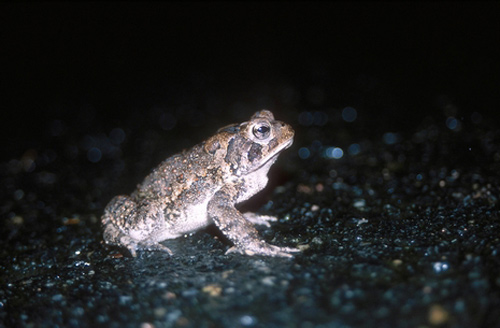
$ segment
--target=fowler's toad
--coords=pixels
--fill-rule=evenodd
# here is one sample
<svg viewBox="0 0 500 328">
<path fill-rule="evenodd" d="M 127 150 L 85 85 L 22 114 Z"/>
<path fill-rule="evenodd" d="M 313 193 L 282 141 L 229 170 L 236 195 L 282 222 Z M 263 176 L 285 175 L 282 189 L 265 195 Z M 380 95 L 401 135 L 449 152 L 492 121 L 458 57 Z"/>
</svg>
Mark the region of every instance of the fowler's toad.
<svg viewBox="0 0 500 328">
<path fill-rule="evenodd" d="M 121 195 L 114 197 L 106 207 L 102 220 L 104 228 L 104 239 L 106 243 L 126 247 L 134 257 L 137 250 L 160 250 L 173 254 L 170 250 L 159 242 L 193 232 L 214 223 L 234 245 L 226 253 L 235 252 L 250 255 L 261 255 L 289 257 L 299 249 L 271 245 L 261 240 L 252 223 L 269 225 L 269 221 L 276 221 L 275 217 L 261 216 L 251 213 L 242 214 L 234 206 L 249 198 L 264 188 L 268 182 L 267 173 L 281 152 L 292 144 L 294 132 L 290 125 L 275 120 L 271 111 L 263 110 L 254 114 L 249 121 L 224 127 L 206 141 L 167 159 L 151 172 L 131 195 Z"/>
</svg>

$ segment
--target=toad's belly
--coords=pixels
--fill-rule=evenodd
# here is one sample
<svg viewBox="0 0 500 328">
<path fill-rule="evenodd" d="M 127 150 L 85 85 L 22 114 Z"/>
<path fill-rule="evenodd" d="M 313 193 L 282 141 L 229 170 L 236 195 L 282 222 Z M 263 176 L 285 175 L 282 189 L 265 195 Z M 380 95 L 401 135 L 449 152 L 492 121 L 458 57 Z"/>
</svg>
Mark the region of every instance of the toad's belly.
<svg viewBox="0 0 500 328">
<path fill-rule="evenodd" d="M 207 199 L 202 202 L 198 204 L 194 204 L 187 207 L 181 211 L 181 215 L 173 222 L 168 222 L 169 227 L 170 225 L 169 234 L 180 236 L 180 235 L 193 232 L 203 228 L 214 222 L 209 218 L 207 210 L 209 199 Z"/>
</svg>

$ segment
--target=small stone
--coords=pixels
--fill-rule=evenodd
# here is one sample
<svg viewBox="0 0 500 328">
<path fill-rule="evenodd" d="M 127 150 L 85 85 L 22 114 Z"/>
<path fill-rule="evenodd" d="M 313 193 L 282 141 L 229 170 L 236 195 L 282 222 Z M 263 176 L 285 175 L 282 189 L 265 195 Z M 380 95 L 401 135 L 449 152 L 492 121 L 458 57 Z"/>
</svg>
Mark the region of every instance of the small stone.
<svg viewBox="0 0 500 328">
<path fill-rule="evenodd" d="M 202 291 L 208 294 L 213 297 L 216 297 L 221 295 L 222 290 L 221 286 L 214 284 L 213 284 L 203 287 Z"/>
</svg>

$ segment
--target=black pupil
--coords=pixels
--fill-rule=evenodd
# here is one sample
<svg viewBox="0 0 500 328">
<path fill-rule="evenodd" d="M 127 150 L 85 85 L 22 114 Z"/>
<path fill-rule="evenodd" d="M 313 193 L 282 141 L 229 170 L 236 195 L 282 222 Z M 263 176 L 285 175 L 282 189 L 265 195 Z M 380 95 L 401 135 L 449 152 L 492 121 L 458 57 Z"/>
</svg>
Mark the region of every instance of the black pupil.
<svg viewBox="0 0 500 328">
<path fill-rule="evenodd" d="M 261 126 L 257 128 L 257 132 L 260 134 L 264 135 L 268 133 L 270 129 L 268 126 Z"/>
</svg>

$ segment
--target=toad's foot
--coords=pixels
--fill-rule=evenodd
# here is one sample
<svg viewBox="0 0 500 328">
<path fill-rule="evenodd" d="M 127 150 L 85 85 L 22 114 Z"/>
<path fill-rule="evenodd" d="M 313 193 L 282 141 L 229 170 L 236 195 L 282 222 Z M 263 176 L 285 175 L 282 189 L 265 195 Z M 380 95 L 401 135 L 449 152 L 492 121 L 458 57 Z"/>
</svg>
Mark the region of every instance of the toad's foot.
<svg viewBox="0 0 500 328">
<path fill-rule="evenodd" d="M 151 243 L 142 242 L 138 243 L 138 250 L 145 251 L 158 251 L 168 253 L 171 257 L 173 254 L 173 252 L 167 247 L 159 243 Z"/>
<path fill-rule="evenodd" d="M 227 254 L 234 253 L 238 253 L 252 256 L 253 255 L 260 255 L 278 257 L 285 257 L 289 258 L 293 257 L 293 254 L 301 251 L 297 248 L 285 247 L 280 247 L 273 245 L 268 244 L 263 241 L 259 241 L 258 243 L 254 243 L 247 245 L 243 248 L 235 246 L 231 247 L 226 253 Z"/>
<path fill-rule="evenodd" d="M 272 216 L 262 215 L 257 214 L 255 213 L 248 212 L 243 214 L 244 218 L 248 221 L 254 224 L 265 225 L 263 226 L 270 227 L 270 223 L 268 222 L 276 222 L 277 218 Z"/>
<path fill-rule="evenodd" d="M 159 243 L 154 243 L 146 241 L 138 241 L 123 234 L 119 239 L 120 241 L 118 245 L 126 248 L 129 252 L 132 257 L 137 257 L 137 251 L 159 251 L 168 253 L 169 255 L 173 255 L 172 251 L 167 247 Z M 114 244 L 113 242 L 108 244 Z"/>
</svg>

